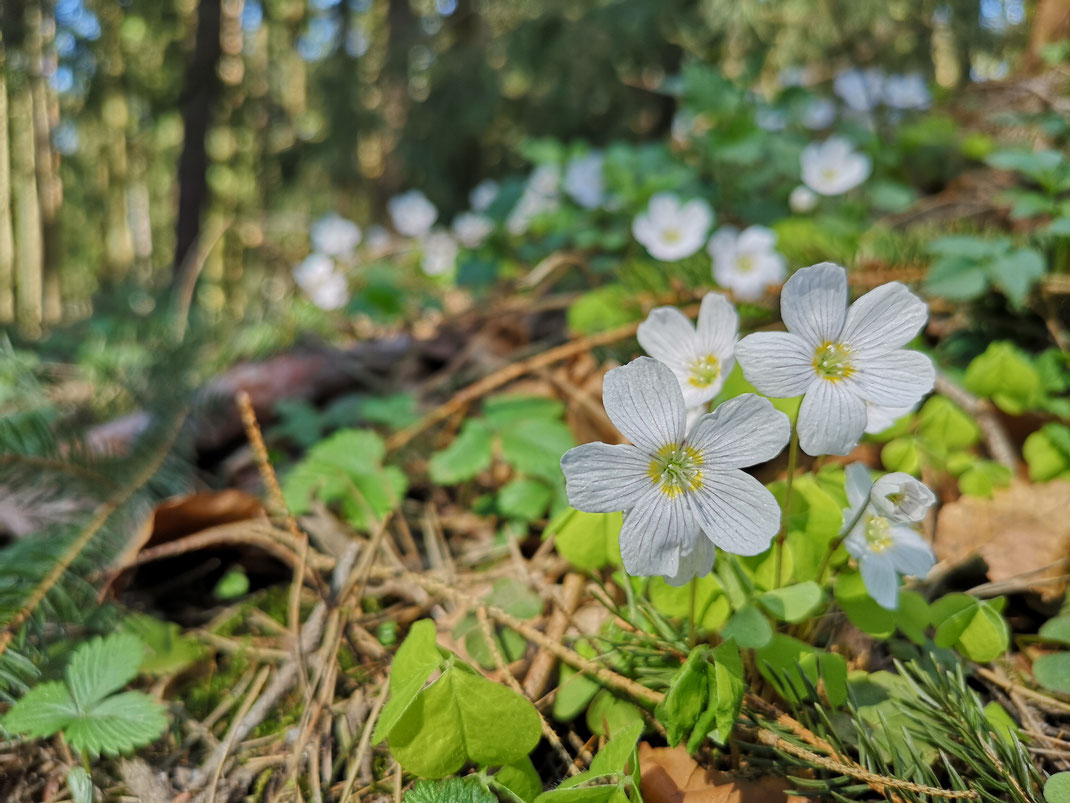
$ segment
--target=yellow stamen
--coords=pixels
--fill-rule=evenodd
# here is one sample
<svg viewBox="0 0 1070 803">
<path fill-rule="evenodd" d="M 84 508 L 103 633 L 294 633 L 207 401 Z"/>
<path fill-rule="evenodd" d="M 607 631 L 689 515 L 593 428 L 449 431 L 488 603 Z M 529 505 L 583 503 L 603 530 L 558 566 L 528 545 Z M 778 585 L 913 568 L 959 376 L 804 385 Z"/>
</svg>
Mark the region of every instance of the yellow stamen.
<svg viewBox="0 0 1070 803">
<path fill-rule="evenodd" d="M 674 498 L 684 493 L 696 491 L 701 487 L 703 458 L 697 450 L 687 445 L 672 443 L 664 446 L 655 454 L 648 467 L 648 475 L 656 487 L 669 498 Z"/>
<path fill-rule="evenodd" d="M 720 364 L 718 358 L 714 355 L 710 354 L 694 360 L 689 367 L 689 375 L 688 384 L 697 388 L 707 388 L 716 381 L 720 374 Z"/>
<path fill-rule="evenodd" d="M 850 348 L 844 344 L 826 341 L 816 350 L 813 362 L 813 367 L 818 376 L 830 381 L 838 381 L 850 377 L 855 371 L 852 364 Z"/>
<path fill-rule="evenodd" d="M 866 520 L 864 532 L 867 543 L 871 551 L 878 553 L 883 552 L 893 544 L 893 539 L 891 535 L 891 528 L 888 520 L 881 516 L 869 515 Z"/>
</svg>

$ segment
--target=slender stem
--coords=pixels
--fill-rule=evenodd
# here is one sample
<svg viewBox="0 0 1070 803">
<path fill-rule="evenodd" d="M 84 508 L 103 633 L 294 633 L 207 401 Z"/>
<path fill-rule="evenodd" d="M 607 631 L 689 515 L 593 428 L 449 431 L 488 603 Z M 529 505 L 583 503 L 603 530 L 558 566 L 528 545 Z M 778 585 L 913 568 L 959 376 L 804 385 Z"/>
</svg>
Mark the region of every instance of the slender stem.
<svg viewBox="0 0 1070 803">
<path fill-rule="evenodd" d="M 689 619 L 688 640 L 689 648 L 693 649 L 696 644 L 696 626 L 695 622 L 697 582 L 697 577 L 693 577 L 690 582 L 689 599 Z"/>
<path fill-rule="evenodd" d="M 777 536 L 774 555 L 774 587 L 778 588 L 782 586 L 783 554 L 787 531 L 787 523 L 792 495 L 793 478 L 797 467 L 799 446 L 796 426 L 793 420 L 789 445 L 789 451 L 781 529 Z"/>
<path fill-rule="evenodd" d="M 817 581 L 819 584 L 823 581 L 825 573 L 828 568 L 833 555 L 861 519 L 869 505 L 868 501 L 860 506 L 858 513 L 854 517 L 841 531 L 838 537 L 830 546 L 818 570 Z"/>
</svg>

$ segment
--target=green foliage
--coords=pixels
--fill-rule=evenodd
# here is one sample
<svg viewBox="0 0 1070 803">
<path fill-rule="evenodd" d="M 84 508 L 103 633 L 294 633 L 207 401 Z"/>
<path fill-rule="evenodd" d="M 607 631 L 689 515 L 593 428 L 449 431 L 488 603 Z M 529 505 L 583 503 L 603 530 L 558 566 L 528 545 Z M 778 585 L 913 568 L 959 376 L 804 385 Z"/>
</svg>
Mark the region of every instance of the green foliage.
<svg viewBox="0 0 1070 803">
<path fill-rule="evenodd" d="M 636 743 L 642 731 L 642 725 L 633 723 L 614 730 L 607 743 L 592 760 L 589 769 L 564 780 L 554 789 L 540 794 L 534 803 L 625 803 L 642 801 L 639 791 L 639 773 Z"/>
<path fill-rule="evenodd" d="M 1044 797 L 1045 803 L 1066 803 L 1070 802 L 1070 772 L 1060 772 L 1054 774 L 1047 779 L 1044 786 Z"/>
<path fill-rule="evenodd" d="M 595 696 L 587 710 L 586 721 L 588 727 L 592 733 L 597 733 L 607 737 L 620 729 L 637 725 L 644 726 L 645 722 L 641 710 L 634 704 L 615 695 L 607 689 L 602 689 Z"/>
<path fill-rule="evenodd" d="M 985 351 L 971 362 L 964 377 L 964 383 L 968 390 L 982 397 L 989 398 L 1002 410 L 1012 415 L 1019 415 L 1028 410 L 1036 409 L 1042 400 L 1042 386 L 1040 376 L 1028 357 L 1010 342 L 994 342 Z"/>
<path fill-rule="evenodd" d="M 717 631 L 727 620 L 730 613 L 730 606 L 717 579 L 711 574 L 694 580 L 695 598 L 694 608 L 696 625 L 708 631 Z M 650 600 L 657 611 L 671 617 L 688 617 L 691 609 L 691 584 L 680 586 L 672 586 L 660 577 L 653 577 L 650 582 L 648 589 Z"/>
<path fill-rule="evenodd" d="M 821 588 L 813 581 L 806 582 L 767 591 L 758 596 L 759 603 L 778 620 L 794 623 L 805 620 L 819 608 L 825 599 Z"/>
<path fill-rule="evenodd" d="M 485 601 L 488 605 L 499 608 L 520 619 L 530 619 L 540 615 L 544 603 L 541 598 L 518 580 L 503 578 L 496 581 Z M 496 665 L 491 648 L 474 614 L 468 613 L 454 629 L 452 634 L 455 639 L 463 639 L 467 654 L 485 669 L 493 669 Z M 527 644 L 523 636 L 508 628 L 496 628 L 492 625 L 498 649 L 508 663 L 523 657 Z"/>
<path fill-rule="evenodd" d="M 525 757 L 502 767 L 490 779 L 493 784 L 508 790 L 526 803 L 531 803 L 542 792 L 542 782 L 530 758 Z"/>
<path fill-rule="evenodd" d="M 4 717 L 3 724 L 7 730 L 33 738 L 46 738 L 61 730 L 74 750 L 95 754 L 117 755 L 125 754 L 156 739 L 167 726 L 165 710 L 160 704 L 141 692 L 116 693 L 136 676 L 143 657 L 142 643 L 132 634 L 118 634 L 104 638 L 98 637 L 81 645 L 72 655 L 65 671 L 65 681 L 51 681 L 37 685 L 22 697 Z"/>
<path fill-rule="evenodd" d="M 619 535 L 623 520 L 622 513 L 586 513 L 569 507 L 552 519 L 544 532 L 544 536 L 554 535 L 556 551 L 578 569 L 593 571 L 608 566 L 620 566 L 622 562 L 619 544 Z"/>
<path fill-rule="evenodd" d="M 842 704 L 847 696 L 847 674 L 846 663 L 841 655 L 823 651 L 797 639 L 781 634 L 775 634 L 767 645 L 756 651 L 756 662 L 760 672 L 786 700 L 796 702 L 806 699 L 813 699 L 813 692 L 821 681 L 826 698 L 834 706 Z"/>
<path fill-rule="evenodd" d="M 987 239 L 965 235 L 956 235 L 941 238 L 932 242 L 928 250 L 936 256 L 926 278 L 926 289 L 930 294 L 947 298 L 954 301 L 966 301 L 978 298 L 992 286 L 1002 291 L 1015 307 L 1023 307 L 1034 284 L 1047 272 L 1047 263 L 1042 252 L 1032 248 L 1018 248 L 1009 238 L 999 237 Z"/>
<path fill-rule="evenodd" d="M 151 675 L 167 675 L 181 671 L 205 655 L 207 651 L 204 645 L 194 637 L 183 635 L 179 626 L 172 622 L 165 622 L 142 613 L 135 612 L 126 616 L 121 625 L 122 631 L 133 634 L 140 640 L 146 651 L 139 668 L 140 673 Z"/>
<path fill-rule="evenodd" d="M 601 689 L 597 681 L 566 664 L 561 664 L 559 670 L 558 689 L 554 699 L 552 712 L 555 719 L 564 722 L 570 721 L 584 711 Z M 574 649 L 585 658 L 592 659 L 596 658 L 596 653 L 587 640 L 580 640 L 574 645 Z"/>
<path fill-rule="evenodd" d="M 1010 642 L 1010 628 L 1001 613 L 1005 599 L 982 600 L 966 594 L 947 594 L 932 604 L 932 621 L 935 626 L 934 643 L 940 647 L 953 647 L 966 658 L 981 663 L 992 661 L 1008 649 Z"/>
<path fill-rule="evenodd" d="M 94 788 L 91 775 L 84 767 L 76 766 L 70 769 L 66 776 L 66 782 L 73 803 L 94 803 Z"/>
<path fill-rule="evenodd" d="M 422 780 L 416 782 L 403 798 L 404 803 L 498 803 L 497 796 L 482 786 L 478 779 L 474 777 L 465 778 L 451 777 L 443 780 L 435 781 Z"/>
<path fill-rule="evenodd" d="M 704 645 L 692 649 L 684 663 L 676 673 L 664 698 L 655 711 L 658 720 L 665 726 L 670 747 L 686 739 L 688 752 L 695 752 L 709 737 L 721 745 L 726 744 L 741 710 L 745 689 L 742 659 L 735 643 L 730 638 L 711 650 Z"/>
<path fill-rule="evenodd" d="M 492 458 L 493 433 L 487 425 L 479 419 L 467 418 L 456 438 L 444 449 L 432 454 L 429 464 L 429 475 L 435 483 L 445 485 L 459 483 L 473 478 L 490 465 Z"/>
<path fill-rule="evenodd" d="M 1070 652 L 1060 652 L 1043 655 L 1036 658 L 1033 663 L 1033 674 L 1038 684 L 1054 692 L 1065 694 L 1070 694 Z"/>
<path fill-rule="evenodd" d="M 1050 422 L 1028 436 L 1023 445 L 1023 454 L 1028 466 L 1030 479 L 1036 482 L 1045 482 L 1058 478 L 1070 481 L 1070 427 L 1057 422 Z"/>
</svg>

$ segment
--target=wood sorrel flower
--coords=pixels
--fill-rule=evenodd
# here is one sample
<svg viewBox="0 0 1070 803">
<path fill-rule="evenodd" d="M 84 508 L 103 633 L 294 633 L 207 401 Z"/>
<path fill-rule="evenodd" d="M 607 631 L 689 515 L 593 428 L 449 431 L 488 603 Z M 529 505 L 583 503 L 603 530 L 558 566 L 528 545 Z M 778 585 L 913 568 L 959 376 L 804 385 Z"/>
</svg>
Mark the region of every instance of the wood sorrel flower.
<svg viewBox="0 0 1070 803">
<path fill-rule="evenodd" d="M 897 606 L 900 575 L 925 577 L 936 562 L 931 547 L 910 525 L 921 520 L 935 501 L 932 491 L 910 476 L 902 473 L 889 474 L 872 483 L 867 468 L 859 462 L 846 466 L 846 486 L 849 508 L 844 515 L 844 521 L 853 525 L 844 542 L 844 547 L 857 561 L 866 588 L 872 598 L 885 609 L 894 610 Z"/>
<path fill-rule="evenodd" d="M 412 237 L 423 237 L 429 233 L 438 216 L 437 210 L 433 203 L 419 190 L 413 189 L 390 199 L 387 204 L 388 211 L 395 228 L 402 235 Z"/>
<path fill-rule="evenodd" d="M 804 396 L 797 420 L 800 447 L 809 455 L 846 454 L 857 444 L 867 424 L 867 402 L 885 407 L 906 407 L 914 404 L 933 387 L 935 370 L 928 356 L 901 348 L 915 336 L 928 317 L 926 304 L 899 282 L 886 283 L 864 295 L 847 309 L 847 283 L 845 269 L 832 263 L 823 263 L 797 271 L 784 285 L 780 307 L 788 332 L 764 332 L 748 335 L 737 344 L 736 355 L 746 379 L 762 393 L 776 397 Z"/>
<path fill-rule="evenodd" d="M 619 541 L 625 569 L 629 574 L 680 577 L 682 557 L 708 558 L 708 550 L 696 553 L 694 545 L 702 532 L 715 545 L 735 554 L 752 555 L 766 550 L 779 527 L 780 509 L 771 492 L 741 468 L 771 459 L 782 450 L 789 436 L 789 420 L 766 400 L 750 393 L 730 400 L 701 418 L 686 438 L 684 397 L 671 369 L 657 360 L 642 357 L 605 374 L 603 399 L 607 415 L 631 444 L 588 443 L 569 450 L 561 460 L 570 505 L 585 512 L 625 512 Z"/>
<path fill-rule="evenodd" d="M 721 294 L 707 293 L 701 304 L 696 327 L 678 308 L 668 306 L 655 308 L 638 328 L 637 336 L 640 346 L 652 357 L 668 366 L 674 374 L 682 390 L 685 406 L 690 409 L 706 404 L 717 395 L 734 365 L 734 350 L 738 335 L 739 315 L 729 300 Z"/>
<path fill-rule="evenodd" d="M 761 298 L 768 285 L 781 283 L 786 275 L 785 258 L 775 250 L 776 234 L 766 227 L 755 225 L 741 231 L 731 226 L 724 226 L 718 229 L 710 239 L 708 249 L 713 261 L 713 277 L 719 285 L 732 291 L 738 299 L 753 301 Z"/>
<path fill-rule="evenodd" d="M 827 196 L 833 196 L 843 194 L 863 183 L 869 176 L 871 169 L 871 160 L 867 155 L 857 152 L 849 141 L 841 137 L 834 136 L 821 143 L 810 144 L 804 148 L 800 155 L 801 175 L 803 183 L 816 193 Z"/>
<path fill-rule="evenodd" d="M 647 208 L 634 219 L 632 227 L 633 235 L 654 258 L 665 261 L 676 261 L 690 256 L 698 251 L 706 240 L 709 229 L 713 222 L 713 213 L 706 201 L 697 198 L 684 203 L 674 193 L 660 192 L 651 197 Z"/>
</svg>

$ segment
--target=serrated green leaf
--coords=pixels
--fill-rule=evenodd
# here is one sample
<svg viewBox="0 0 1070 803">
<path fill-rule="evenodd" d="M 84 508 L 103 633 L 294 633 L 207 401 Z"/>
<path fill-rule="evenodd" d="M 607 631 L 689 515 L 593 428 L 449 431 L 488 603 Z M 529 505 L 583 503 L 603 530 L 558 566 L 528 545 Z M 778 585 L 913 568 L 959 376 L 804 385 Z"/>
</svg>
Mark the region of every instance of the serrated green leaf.
<svg viewBox="0 0 1070 803">
<path fill-rule="evenodd" d="M 468 418 L 464 423 L 458 435 L 445 449 L 434 452 L 431 456 L 428 464 L 429 474 L 433 482 L 442 485 L 450 485 L 466 481 L 474 477 L 489 466 L 492 460 L 492 449 L 493 435 L 489 427 L 478 419 Z"/>
<path fill-rule="evenodd" d="M 73 749 L 96 755 L 100 754 L 115 755 L 126 754 L 157 739 L 167 727 L 167 716 L 163 706 L 142 692 L 130 691 L 114 695 L 97 703 L 88 711 L 65 727 L 64 734 Z"/>
<path fill-rule="evenodd" d="M 491 792 L 483 788 L 477 779 L 452 777 L 439 781 L 418 780 L 403 798 L 404 803 L 498 803 L 497 797 Z"/>
<path fill-rule="evenodd" d="M 66 681 L 72 697 L 80 710 L 87 711 L 106 696 L 122 688 L 137 676 L 144 654 L 144 649 L 140 639 L 129 633 L 120 633 L 104 637 L 97 637 L 79 646 L 74 652 L 65 670 Z"/>
<path fill-rule="evenodd" d="M 6 730 L 33 738 L 46 738 L 56 733 L 76 718 L 80 713 L 65 684 L 59 681 L 52 681 L 37 685 L 20 698 L 2 719 Z"/>
</svg>

